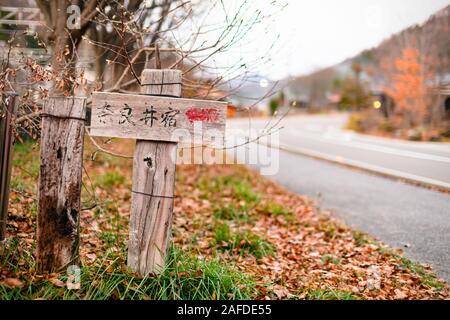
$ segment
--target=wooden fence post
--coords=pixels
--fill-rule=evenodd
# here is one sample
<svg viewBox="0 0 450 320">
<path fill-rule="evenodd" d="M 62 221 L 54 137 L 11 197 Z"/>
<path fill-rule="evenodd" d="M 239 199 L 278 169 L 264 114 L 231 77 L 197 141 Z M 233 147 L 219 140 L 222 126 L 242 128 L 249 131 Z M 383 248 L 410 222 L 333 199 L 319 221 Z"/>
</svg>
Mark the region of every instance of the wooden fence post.
<svg viewBox="0 0 450 320">
<path fill-rule="evenodd" d="M 12 119 L 16 112 L 15 93 L 6 93 L 1 97 L 0 124 L 0 242 L 4 241 L 6 237 L 6 225 L 8 212 L 9 194 L 9 188 L 11 173 L 12 149 L 13 136 L 12 125 Z"/>
<path fill-rule="evenodd" d="M 85 103 L 85 98 L 69 97 L 51 97 L 44 105 L 42 116 L 41 147 L 41 160 L 39 190 L 39 206 L 37 226 L 37 258 L 38 272 L 51 272 L 60 270 L 71 263 L 77 264 L 79 257 L 79 227 L 80 199 L 82 180 L 83 143 L 86 110 Z"/>
<path fill-rule="evenodd" d="M 144 275 L 151 273 L 158 274 L 162 271 L 165 263 L 166 255 L 170 243 L 172 224 L 172 218 L 176 160 L 177 142 L 137 140 L 133 165 L 132 203 L 129 233 L 128 258 L 128 266 L 131 271 Z M 142 94 L 176 97 L 181 97 L 182 72 L 178 70 L 145 69 L 142 73 Z"/>
</svg>

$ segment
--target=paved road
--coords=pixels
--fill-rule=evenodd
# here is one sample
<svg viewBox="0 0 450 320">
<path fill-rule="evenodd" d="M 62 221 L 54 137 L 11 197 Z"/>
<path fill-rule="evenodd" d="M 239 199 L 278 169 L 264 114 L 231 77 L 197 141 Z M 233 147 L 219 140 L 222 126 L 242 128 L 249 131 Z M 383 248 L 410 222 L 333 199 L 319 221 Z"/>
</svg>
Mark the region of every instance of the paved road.
<svg viewBox="0 0 450 320">
<path fill-rule="evenodd" d="M 273 178 L 293 191 L 315 197 L 320 203 L 322 207 L 331 210 L 349 225 L 371 234 L 392 246 L 402 248 L 407 256 L 417 261 L 431 264 L 440 276 L 450 282 L 450 195 L 434 191 L 375 175 L 353 170 L 342 166 L 302 156 L 298 151 L 316 155 L 324 155 L 330 159 L 349 160 L 355 165 L 367 165 L 371 168 L 387 169 L 394 173 L 398 172 L 444 184 L 450 183 L 450 144 L 414 143 L 377 138 L 353 134 L 340 129 L 345 121 L 346 115 L 333 115 L 331 116 L 299 116 L 286 118 L 281 124 L 286 128 L 280 131 L 280 145 L 291 148 L 294 152 L 271 153 L 272 159 L 277 157 L 279 164 L 271 166 L 280 169 L 271 172 Z M 248 120 L 231 120 L 228 128 L 248 128 Z M 267 120 L 252 120 L 252 128 L 262 128 L 267 125 Z M 250 148 L 250 155 L 261 151 L 261 145 L 258 150 L 256 144 L 239 148 Z M 237 149 L 238 158 L 243 158 L 244 153 Z M 264 165 L 249 161 L 252 165 L 262 168 Z M 228 138 L 239 136 L 239 133 L 230 133 Z M 263 153 L 275 150 L 264 148 Z"/>
</svg>

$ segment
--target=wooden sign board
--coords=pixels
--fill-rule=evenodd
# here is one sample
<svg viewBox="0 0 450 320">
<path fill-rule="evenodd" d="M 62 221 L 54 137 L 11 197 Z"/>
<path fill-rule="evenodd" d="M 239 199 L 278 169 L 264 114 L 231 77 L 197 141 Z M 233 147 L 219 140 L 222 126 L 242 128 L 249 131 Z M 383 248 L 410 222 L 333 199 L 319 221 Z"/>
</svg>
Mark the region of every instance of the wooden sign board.
<svg viewBox="0 0 450 320">
<path fill-rule="evenodd" d="M 190 135 L 191 143 L 200 141 L 204 145 L 210 144 L 218 148 L 223 147 L 227 106 L 227 102 L 210 101 L 134 94 L 129 94 L 94 92 L 92 96 L 92 110 L 90 134 L 94 136 L 114 137 L 147 140 L 178 142 L 181 130 Z M 186 135 L 183 135 L 183 142 L 185 142 Z M 198 126 L 199 121 L 202 125 Z"/>
</svg>

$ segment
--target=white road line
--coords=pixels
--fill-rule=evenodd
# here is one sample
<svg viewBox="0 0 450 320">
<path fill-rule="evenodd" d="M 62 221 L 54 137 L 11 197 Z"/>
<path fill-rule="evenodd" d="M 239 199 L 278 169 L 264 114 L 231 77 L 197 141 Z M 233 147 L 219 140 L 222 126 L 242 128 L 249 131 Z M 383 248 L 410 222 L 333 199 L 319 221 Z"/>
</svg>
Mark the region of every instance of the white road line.
<svg viewBox="0 0 450 320">
<path fill-rule="evenodd" d="M 389 176 L 402 179 L 437 187 L 450 191 L 450 183 L 405 172 L 399 170 L 391 169 L 371 164 L 363 161 L 353 160 L 339 156 L 329 154 L 305 148 L 292 146 L 287 144 L 280 144 L 280 146 L 273 146 L 269 143 L 265 143 L 259 140 L 258 144 L 271 148 L 276 148 L 283 151 L 319 158 L 332 162 L 351 166 L 364 169 L 372 172 L 379 173 Z M 446 160 L 443 162 L 448 162 L 449 158 L 433 156 L 437 158 L 445 158 L 439 160 Z M 426 158 L 421 155 L 430 156 L 425 154 L 420 154 L 421 159 Z M 415 157 L 417 157 L 417 153 L 412 152 Z M 386 153 L 386 150 L 382 151 Z"/>
<path fill-rule="evenodd" d="M 414 158 L 424 160 L 428 160 L 447 163 L 450 163 L 450 158 L 442 156 L 434 155 L 418 152 L 397 149 L 383 146 L 360 142 L 351 141 L 348 135 L 342 136 L 344 140 L 340 140 L 337 136 L 330 133 L 324 133 L 323 137 L 318 136 L 313 134 L 307 134 L 305 135 L 303 131 L 302 134 L 308 138 L 327 143 L 329 143 L 357 149 L 361 149 L 400 156 L 405 157 Z"/>
<path fill-rule="evenodd" d="M 357 133 L 353 132 L 349 130 L 341 129 L 344 132 L 353 134 L 355 138 L 362 140 L 366 142 L 371 142 L 371 140 L 378 143 L 395 145 L 402 146 L 409 148 L 417 148 L 433 150 L 433 151 L 440 152 L 450 153 L 450 143 L 446 142 L 421 142 L 409 141 L 392 138 L 381 137 L 372 135 Z"/>
<path fill-rule="evenodd" d="M 302 148 L 285 145 L 280 145 L 279 149 L 283 151 L 320 158 L 333 162 L 365 169 L 369 171 L 376 172 L 387 175 L 408 180 L 411 180 L 415 182 L 422 183 L 450 190 L 450 183 L 404 172 L 398 170 L 390 169 L 360 161 L 353 160 L 341 157 L 339 157 L 320 152 Z M 269 147 L 271 145 L 265 145 Z"/>
</svg>

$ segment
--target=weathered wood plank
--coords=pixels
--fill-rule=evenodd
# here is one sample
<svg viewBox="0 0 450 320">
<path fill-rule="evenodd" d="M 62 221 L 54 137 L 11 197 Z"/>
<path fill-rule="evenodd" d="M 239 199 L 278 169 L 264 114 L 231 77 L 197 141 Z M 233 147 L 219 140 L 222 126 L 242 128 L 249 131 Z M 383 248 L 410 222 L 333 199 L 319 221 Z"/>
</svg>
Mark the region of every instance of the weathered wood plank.
<svg viewBox="0 0 450 320">
<path fill-rule="evenodd" d="M 141 83 L 143 86 L 142 90 L 141 90 L 143 94 L 159 96 L 170 96 L 178 99 L 181 97 L 182 87 L 182 73 L 180 70 L 172 69 L 146 69 L 142 71 L 141 79 Z"/>
<path fill-rule="evenodd" d="M 164 266 L 165 259 L 171 236 L 175 171 L 176 143 L 166 142 L 137 141 L 133 166 L 133 188 L 131 214 L 129 230 L 128 265 L 131 270 L 143 275 L 150 273 L 158 274 Z"/>
<path fill-rule="evenodd" d="M 9 192 L 11 173 L 12 152 L 13 134 L 13 120 L 16 110 L 17 105 L 15 101 L 16 94 L 10 93 L 6 93 L 1 96 L 0 107 L 0 243 L 6 238 L 6 225 L 8 214 Z"/>
<path fill-rule="evenodd" d="M 173 86 L 177 91 L 181 90 L 178 84 L 171 84 L 170 86 L 150 85 L 145 87 L 149 94 L 155 95 L 162 93 L 172 97 L 161 97 L 113 93 L 93 92 L 93 100 L 92 117 L 90 131 L 91 135 L 98 136 L 179 142 L 181 136 L 186 143 L 189 136 L 191 142 L 198 142 L 218 148 L 223 147 L 223 140 L 225 128 L 227 102 L 173 98 L 174 94 L 169 92 L 169 87 Z M 162 80 L 159 74 L 148 80 L 160 84 Z M 163 80 L 173 82 L 170 78 Z"/>
<path fill-rule="evenodd" d="M 37 264 L 39 272 L 51 272 L 60 270 L 69 264 L 78 262 L 80 200 L 82 176 L 84 121 L 75 118 L 85 118 L 86 110 L 84 98 L 53 97 L 48 99 L 44 106 L 42 123 L 41 140 L 41 159 L 39 189 L 39 207 L 37 223 Z M 63 119 L 68 116 L 75 119 Z"/>
<path fill-rule="evenodd" d="M 134 272 L 144 275 L 151 273 L 158 274 L 163 270 L 167 251 L 170 244 L 172 225 L 172 220 L 177 144 L 173 142 L 150 141 L 138 140 L 136 144 L 133 167 L 133 188 L 131 214 L 129 230 L 128 263 L 128 267 Z M 144 70 L 142 74 L 142 83 L 161 83 L 162 79 L 161 72 L 164 72 L 164 80 L 171 84 L 165 85 L 162 89 L 152 85 L 143 87 L 143 93 L 157 94 L 159 92 L 174 96 L 181 96 L 181 87 L 175 83 L 181 83 L 181 70 Z"/>
</svg>

